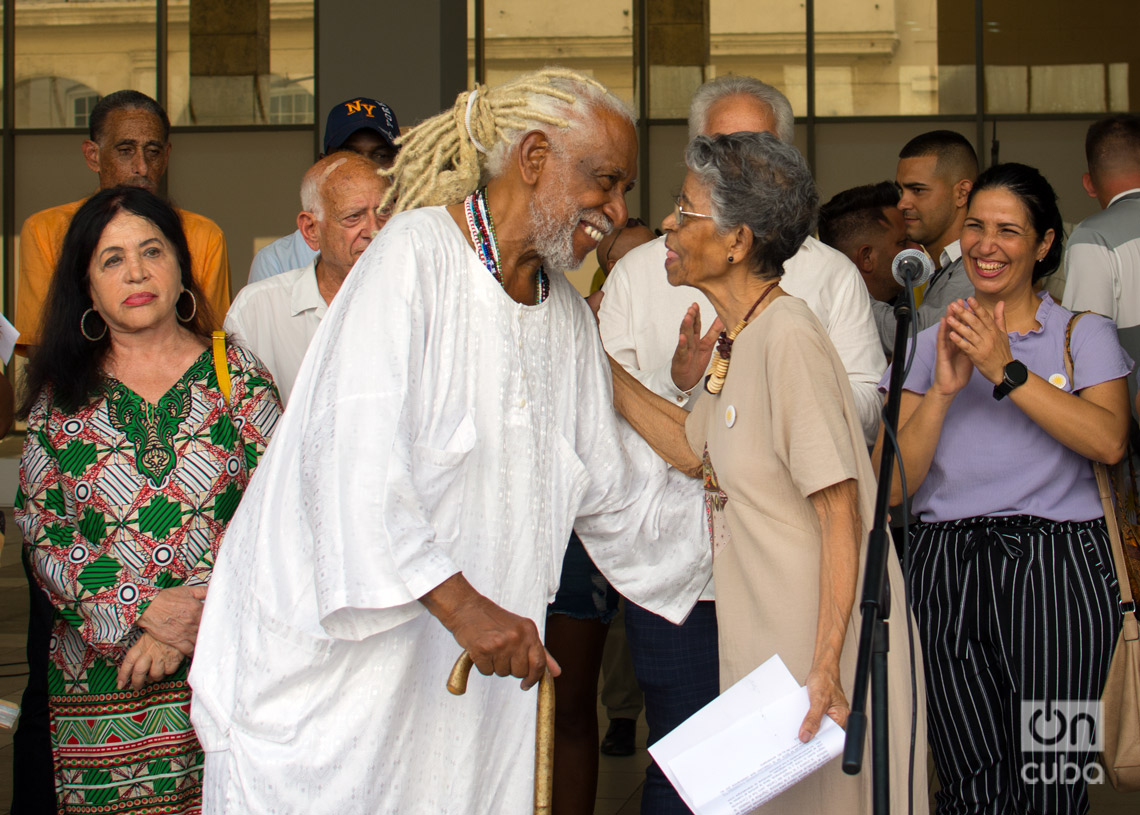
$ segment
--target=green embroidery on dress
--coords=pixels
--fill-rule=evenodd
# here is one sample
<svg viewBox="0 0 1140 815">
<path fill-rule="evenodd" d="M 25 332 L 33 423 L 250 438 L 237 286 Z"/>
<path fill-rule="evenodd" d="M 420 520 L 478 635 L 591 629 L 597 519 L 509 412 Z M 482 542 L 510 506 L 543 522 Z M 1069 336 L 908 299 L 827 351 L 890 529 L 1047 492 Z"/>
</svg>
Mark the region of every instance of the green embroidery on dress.
<svg viewBox="0 0 1140 815">
<path fill-rule="evenodd" d="M 191 403 L 190 387 L 195 380 L 217 380 L 212 371 L 211 359 L 206 351 L 158 401 L 157 405 L 152 405 L 117 380 L 107 378 L 104 385 L 111 424 L 123 433 L 134 448 L 136 465 L 154 486 L 159 486 L 176 465 L 176 455 L 173 440 L 179 426 L 189 415 Z"/>
</svg>

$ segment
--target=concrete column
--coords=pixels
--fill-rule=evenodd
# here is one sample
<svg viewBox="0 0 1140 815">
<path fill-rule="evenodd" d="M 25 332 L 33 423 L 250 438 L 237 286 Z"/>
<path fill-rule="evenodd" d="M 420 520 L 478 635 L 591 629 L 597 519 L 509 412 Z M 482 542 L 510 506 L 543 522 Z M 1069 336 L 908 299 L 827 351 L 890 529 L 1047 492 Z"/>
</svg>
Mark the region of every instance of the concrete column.
<svg viewBox="0 0 1140 815">
<path fill-rule="evenodd" d="M 241 125 L 263 123 L 268 120 L 270 47 L 269 0 L 193 0 L 190 4 L 190 103 L 191 121 L 198 125 Z"/>
<path fill-rule="evenodd" d="M 666 0 L 662 2 L 649 2 L 647 9 L 650 116 L 657 118 L 687 118 L 689 104 L 693 91 L 704 81 L 704 69 L 709 61 L 710 33 L 709 0 Z"/>
<path fill-rule="evenodd" d="M 393 108 L 402 127 L 407 128 L 451 105 L 466 85 L 466 0 L 423 0 L 399 4 L 377 3 L 365 4 L 355 0 L 320 0 L 317 4 L 319 65 L 316 116 L 323 139 L 324 121 L 331 106 L 360 94 L 382 100 Z"/>
</svg>

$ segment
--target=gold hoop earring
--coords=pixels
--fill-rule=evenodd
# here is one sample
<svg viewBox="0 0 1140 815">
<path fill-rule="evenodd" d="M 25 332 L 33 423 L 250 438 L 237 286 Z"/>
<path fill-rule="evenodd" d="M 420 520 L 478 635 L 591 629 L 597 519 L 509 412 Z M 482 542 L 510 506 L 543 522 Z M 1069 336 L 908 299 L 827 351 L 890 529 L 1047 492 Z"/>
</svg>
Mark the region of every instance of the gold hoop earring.
<svg viewBox="0 0 1140 815">
<path fill-rule="evenodd" d="M 88 341 L 97 342 L 101 340 L 106 336 L 108 328 L 104 321 L 102 333 L 97 336 L 93 336 L 88 333 L 85 327 L 85 322 L 88 315 L 93 313 L 99 315 L 93 308 L 88 308 L 81 317 L 80 324 L 81 333 Z"/>
<path fill-rule="evenodd" d="M 188 294 L 191 296 L 193 305 L 191 313 L 189 315 L 184 317 L 178 313 L 177 304 L 175 310 L 176 316 L 179 321 L 183 323 L 188 323 L 196 317 L 197 305 L 196 298 L 193 291 L 184 288 L 182 294 Z M 180 293 L 179 300 L 182 298 Z"/>
</svg>

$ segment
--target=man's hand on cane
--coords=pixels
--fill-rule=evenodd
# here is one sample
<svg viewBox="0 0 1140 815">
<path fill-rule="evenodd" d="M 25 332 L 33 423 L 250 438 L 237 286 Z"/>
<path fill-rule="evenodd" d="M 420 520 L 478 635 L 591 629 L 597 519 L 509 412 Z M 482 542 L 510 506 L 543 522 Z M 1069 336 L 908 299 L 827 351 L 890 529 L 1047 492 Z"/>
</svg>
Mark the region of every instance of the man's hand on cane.
<svg viewBox="0 0 1140 815">
<path fill-rule="evenodd" d="M 521 687 L 526 690 L 538 683 L 547 667 L 555 677 L 560 674 L 560 668 L 544 647 L 534 621 L 504 609 L 476 591 L 460 572 L 419 598 L 425 607 L 452 633 L 458 644 L 470 654 L 478 670 L 484 675 L 513 676 L 523 679 Z"/>
</svg>

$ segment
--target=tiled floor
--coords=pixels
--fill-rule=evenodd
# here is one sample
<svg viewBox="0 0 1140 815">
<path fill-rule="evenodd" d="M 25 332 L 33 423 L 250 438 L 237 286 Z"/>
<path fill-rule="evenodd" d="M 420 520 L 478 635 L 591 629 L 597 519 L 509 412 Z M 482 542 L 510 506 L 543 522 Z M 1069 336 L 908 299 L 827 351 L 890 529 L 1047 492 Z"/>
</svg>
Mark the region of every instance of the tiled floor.
<svg viewBox="0 0 1140 815">
<path fill-rule="evenodd" d="M 637 744 L 639 750 L 631 757 L 616 757 L 600 756 L 598 789 L 594 815 L 636 815 L 640 814 L 641 792 L 645 769 L 651 760 L 645 746 L 647 731 L 643 716 L 638 725 Z M 599 731 L 604 733 L 608 725 L 603 708 L 599 707 Z"/>
</svg>

